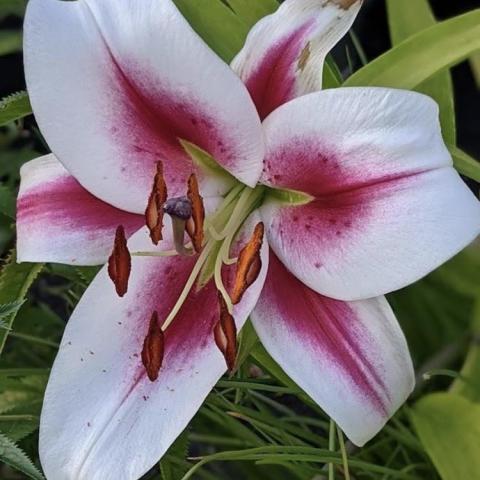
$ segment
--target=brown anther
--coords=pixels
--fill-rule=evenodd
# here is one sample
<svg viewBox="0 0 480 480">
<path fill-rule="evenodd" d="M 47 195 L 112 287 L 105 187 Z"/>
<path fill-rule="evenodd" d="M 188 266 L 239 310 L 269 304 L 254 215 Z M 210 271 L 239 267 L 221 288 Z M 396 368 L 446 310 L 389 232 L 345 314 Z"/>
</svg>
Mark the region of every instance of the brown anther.
<svg viewBox="0 0 480 480">
<path fill-rule="evenodd" d="M 163 206 L 167 199 L 167 189 L 163 174 L 163 165 L 161 161 L 156 164 L 157 170 L 154 179 L 152 190 L 150 195 L 145 213 L 146 224 L 150 232 L 150 236 L 154 244 L 157 245 L 162 238 L 163 218 L 164 213 Z"/>
<path fill-rule="evenodd" d="M 195 250 L 198 254 L 202 250 L 202 246 L 204 237 L 204 225 L 205 213 L 203 199 L 200 194 L 197 179 L 195 174 L 191 174 L 188 181 L 188 189 L 187 196 L 191 203 L 192 207 L 192 215 L 186 224 L 186 230 L 191 240 Z"/>
<path fill-rule="evenodd" d="M 237 332 L 235 322 L 233 317 L 229 312 L 222 294 L 218 291 L 218 296 L 220 311 L 220 318 L 214 327 L 214 338 L 217 346 L 224 356 L 229 371 L 232 372 L 234 370 L 235 366 L 237 351 Z"/>
<path fill-rule="evenodd" d="M 125 295 L 128 289 L 128 283 L 131 270 L 131 256 L 127 246 L 124 227 L 120 225 L 116 230 L 114 245 L 112 253 L 108 260 L 108 273 L 115 286 L 117 294 L 121 297 Z"/>
<path fill-rule="evenodd" d="M 160 369 L 162 365 L 164 353 L 164 334 L 159 323 L 157 311 L 154 311 L 151 318 L 148 332 L 145 338 L 141 355 L 142 361 L 147 373 L 148 378 L 153 382 L 158 378 Z"/>
<path fill-rule="evenodd" d="M 264 233 L 264 225 L 262 221 L 255 226 L 253 235 L 249 241 L 241 251 L 238 257 L 236 275 L 231 298 L 233 304 L 238 304 L 241 300 L 245 292 L 256 280 L 260 272 L 262 264 L 261 260 L 260 251 L 262 246 Z"/>
</svg>

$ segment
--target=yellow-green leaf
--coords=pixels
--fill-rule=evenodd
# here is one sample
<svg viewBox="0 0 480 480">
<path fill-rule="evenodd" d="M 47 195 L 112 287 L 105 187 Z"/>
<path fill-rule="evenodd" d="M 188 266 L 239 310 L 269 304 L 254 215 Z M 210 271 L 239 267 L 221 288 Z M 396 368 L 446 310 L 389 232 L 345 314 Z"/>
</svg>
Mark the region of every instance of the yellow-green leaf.
<svg viewBox="0 0 480 480">
<path fill-rule="evenodd" d="M 480 337 L 480 298 L 479 296 L 474 313 L 471 344 L 469 349 L 460 375 L 454 382 L 450 390 L 451 393 L 462 395 L 472 401 L 480 402 L 480 344 L 478 340 Z"/>
<path fill-rule="evenodd" d="M 219 0 L 173 0 L 181 12 L 189 22 L 192 27 L 215 52 L 226 62 L 230 62 L 243 45 L 248 31 L 248 25 L 243 21 L 229 8 Z"/>
<path fill-rule="evenodd" d="M 474 180 L 480 183 L 480 162 L 470 156 L 462 150 L 454 145 L 448 145 L 449 150 L 453 158 L 455 167 L 461 174 Z"/>
<path fill-rule="evenodd" d="M 414 34 L 436 24 L 436 20 L 433 14 L 430 6 L 428 0 L 416 0 L 414 4 L 411 2 L 400 2 L 397 0 L 387 0 L 387 4 L 388 20 L 392 44 L 396 45 L 405 40 Z M 427 81 L 415 88 L 416 91 L 426 94 L 436 100 L 440 108 L 440 118 L 443 134 L 445 141 L 452 144 L 456 144 L 456 133 L 453 86 L 450 72 L 447 70 L 439 73 Z"/>
<path fill-rule="evenodd" d="M 449 393 L 439 393 L 425 396 L 416 404 L 411 412 L 411 419 L 423 445 L 443 480 L 473 480 L 479 478 L 480 466 L 480 406 L 460 396 Z"/>
<path fill-rule="evenodd" d="M 227 3 L 232 9 L 247 25 L 250 28 L 263 17 L 274 12 L 279 6 L 277 0 L 227 0 Z"/>
<path fill-rule="evenodd" d="M 480 8 L 470 12 L 439 23 L 410 37 L 357 71 L 345 81 L 344 86 L 356 86 L 360 85 L 385 86 L 396 88 L 413 89 L 439 72 L 468 58 L 471 54 L 480 49 Z"/>
</svg>

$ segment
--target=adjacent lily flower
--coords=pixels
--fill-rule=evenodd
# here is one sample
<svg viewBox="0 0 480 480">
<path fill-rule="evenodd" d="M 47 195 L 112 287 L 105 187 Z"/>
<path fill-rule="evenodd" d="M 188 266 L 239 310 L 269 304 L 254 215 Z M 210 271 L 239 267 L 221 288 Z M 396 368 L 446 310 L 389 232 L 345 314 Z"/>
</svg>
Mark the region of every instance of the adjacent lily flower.
<svg viewBox="0 0 480 480">
<path fill-rule="evenodd" d="M 53 153 L 24 165 L 18 203 L 18 261 L 44 261 L 80 265 L 106 264 L 80 301 L 68 323 L 46 392 L 40 427 L 40 452 L 45 473 L 50 480 L 138 479 L 165 453 L 227 368 L 235 368 L 236 334 L 250 315 L 260 339 L 277 363 L 339 424 L 353 442 L 361 446 L 377 433 L 410 393 L 415 379 L 406 341 L 383 294 L 419 279 L 465 247 L 480 232 L 480 206 L 453 168 L 441 136 L 436 103 L 417 93 L 379 88 L 348 88 L 320 91 L 324 57 L 349 28 L 361 4 L 354 0 L 286 0 L 276 13 L 258 22 L 229 68 L 197 36 L 170 0 L 30 0 L 25 19 L 25 71 L 36 119 Z"/>
</svg>

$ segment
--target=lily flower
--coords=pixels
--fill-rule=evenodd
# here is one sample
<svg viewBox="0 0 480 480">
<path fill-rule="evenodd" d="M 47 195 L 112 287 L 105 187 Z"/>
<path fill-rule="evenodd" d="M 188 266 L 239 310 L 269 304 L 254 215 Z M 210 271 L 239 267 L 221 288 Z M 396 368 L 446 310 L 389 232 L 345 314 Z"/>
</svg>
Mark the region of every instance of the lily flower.
<svg viewBox="0 0 480 480">
<path fill-rule="evenodd" d="M 286 0 L 277 12 L 261 20 L 251 31 L 244 47 L 229 67 L 200 39 L 170 0 L 30 0 L 25 17 L 25 72 L 35 117 L 53 153 L 24 165 L 18 203 L 18 260 L 83 265 L 105 265 L 86 291 L 68 322 L 46 391 L 40 426 L 40 457 L 48 480 L 135 480 L 151 468 L 183 430 L 221 376 L 235 367 L 236 335 L 249 316 L 267 351 L 294 381 L 335 420 L 353 442 L 360 446 L 373 437 L 410 394 L 415 382 L 408 347 L 390 306 L 382 295 L 418 280 L 464 248 L 480 231 L 480 205 L 455 171 L 441 136 L 437 104 L 422 94 L 382 88 L 342 88 L 320 91 L 324 57 L 351 26 L 362 2 L 353 0 Z"/>
</svg>

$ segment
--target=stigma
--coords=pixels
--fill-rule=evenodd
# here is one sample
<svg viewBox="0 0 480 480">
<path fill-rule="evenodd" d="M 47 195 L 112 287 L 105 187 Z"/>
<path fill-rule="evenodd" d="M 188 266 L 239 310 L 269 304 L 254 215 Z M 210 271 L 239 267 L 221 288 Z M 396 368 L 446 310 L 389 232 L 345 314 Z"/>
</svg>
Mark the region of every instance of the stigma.
<svg viewBox="0 0 480 480">
<path fill-rule="evenodd" d="M 177 253 L 184 256 L 200 253 L 203 247 L 204 237 L 204 227 L 205 213 L 203 199 L 199 192 L 198 182 L 195 173 L 190 174 L 187 184 L 187 196 L 168 198 L 167 187 L 163 172 L 163 164 L 159 160 L 153 183 L 152 190 L 149 197 L 145 213 L 146 224 L 149 230 L 152 241 L 156 246 L 162 238 L 163 218 L 164 212 L 171 217 L 174 243 Z M 184 241 L 185 231 L 190 238 L 193 248 L 187 248 Z"/>
</svg>

